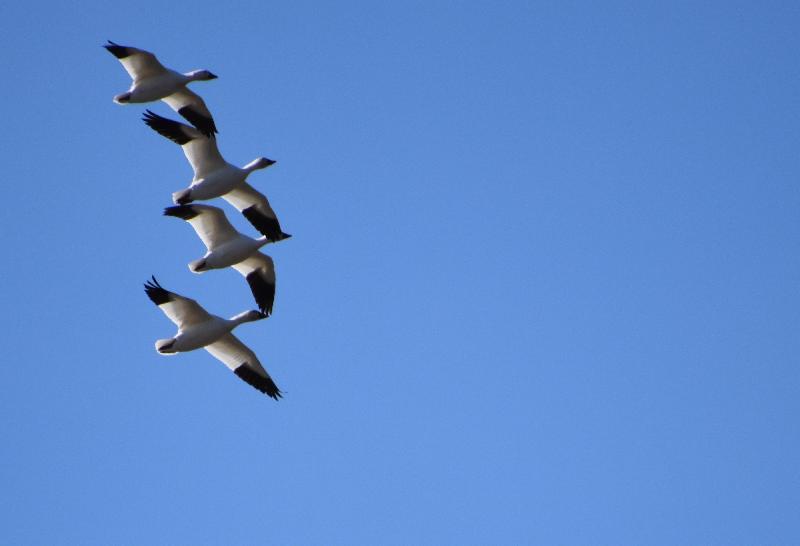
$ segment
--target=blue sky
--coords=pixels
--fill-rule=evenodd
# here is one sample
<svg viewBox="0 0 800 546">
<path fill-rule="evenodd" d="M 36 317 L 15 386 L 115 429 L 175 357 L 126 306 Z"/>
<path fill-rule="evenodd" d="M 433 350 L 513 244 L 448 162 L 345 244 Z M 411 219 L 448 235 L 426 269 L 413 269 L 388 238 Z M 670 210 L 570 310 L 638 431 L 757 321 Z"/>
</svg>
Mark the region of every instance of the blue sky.
<svg viewBox="0 0 800 546">
<path fill-rule="evenodd" d="M 7 205 L 0 221 L 4 241 L 2 290 L 4 365 L 0 366 L 0 543 L 20 544 L 796 544 L 800 541 L 800 461 L 798 342 L 800 80 L 796 61 L 800 9 L 790 2 L 605 2 L 210 3 L 9 3 L 0 7 L 4 83 L 2 155 Z M 228 316 L 253 307 L 247 287 L 233 270 L 192 275 L 185 266 L 205 251 L 189 226 L 160 212 L 192 176 L 180 150 L 139 121 L 145 106 L 117 106 L 110 99 L 130 84 L 120 64 L 99 46 L 108 39 L 154 51 L 166 65 L 182 70 L 210 68 L 220 79 L 195 84 L 217 119 L 221 152 L 240 166 L 262 154 L 279 162 L 249 179 L 272 203 L 292 239 L 266 249 L 277 263 L 278 287 L 273 317 L 238 330 L 287 394 L 278 404 L 247 386 L 203 351 L 165 359 L 154 352 L 154 339 L 172 336 L 175 327 L 146 299 L 140 284 L 154 273 L 165 287 L 195 298 L 213 312 Z M 228 214 L 239 230 L 253 233 L 244 219 Z M 152 108 L 174 118 L 164 104 Z"/>
</svg>

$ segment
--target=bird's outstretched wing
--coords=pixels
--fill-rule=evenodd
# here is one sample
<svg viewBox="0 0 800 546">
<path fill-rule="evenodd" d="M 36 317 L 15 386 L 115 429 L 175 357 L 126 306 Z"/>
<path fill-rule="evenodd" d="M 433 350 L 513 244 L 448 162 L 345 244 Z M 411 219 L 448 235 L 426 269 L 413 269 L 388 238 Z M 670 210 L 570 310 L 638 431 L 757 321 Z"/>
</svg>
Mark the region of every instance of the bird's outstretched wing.
<svg viewBox="0 0 800 546">
<path fill-rule="evenodd" d="M 118 59 L 135 83 L 141 80 L 166 73 L 167 69 L 160 63 L 153 53 L 133 47 L 120 45 L 108 40 L 108 44 L 103 46 Z"/>
<path fill-rule="evenodd" d="M 195 300 L 181 296 L 173 292 L 164 289 L 154 277 L 145 283 L 145 291 L 150 300 L 158 306 L 172 322 L 178 326 L 179 330 L 191 325 L 201 323 L 210 319 L 210 316 Z"/>
<path fill-rule="evenodd" d="M 226 164 L 218 149 L 215 136 L 207 137 L 197 129 L 186 124 L 157 115 L 148 109 L 142 119 L 152 129 L 170 140 L 180 145 L 195 174 L 196 179 L 203 178 L 209 173 L 222 167 Z"/>
<path fill-rule="evenodd" d="M 198 95 L 189 89 L 185 87 L 180 90 L 162 99 L 165 102 L 175 111 L 197 128 L 200 132 L 209 137 L 218 132 L 212 116 L 203 99 Z"/>
<path fill-rule="evenodd" d="M 222 362 L 240 378 L 261 392 L 276 400 L 283 396 L 280 390 L 258 360 L 254 353 L 232 334 L 228 333 L 217 341 L 204 347 L 210 354 Z"/>
<path fill-rule="evenodd" d="M 238 233 L 227 219 L 224 213 L 220 208 L 208 205 L 197 204 L 181 205 L 164 208 L 164 215 L 176 217 L 185 220 L 190 224 L 210 252 L 223 244 L 237 237 Z"/>
<path fill-rule="evenodd" d="M 275 293 L 276 279 L 273 259 L 259 252 L 257 252 L 245 260 L 233 265 L 233 268 L 243 275 L 247 281 L 253 295 L 261 312 L 269 316 L 272 312 Z"/>
<path fill-rule="evenodd" d="M 222 197 L 240 211 L 245 217 L 261 234 L 266 236 L 271 241 L 276 242 L 292 236 L 282 231 L 278 220 L 266 197 L 247 183 L 244 183 Z"/>
</svg>

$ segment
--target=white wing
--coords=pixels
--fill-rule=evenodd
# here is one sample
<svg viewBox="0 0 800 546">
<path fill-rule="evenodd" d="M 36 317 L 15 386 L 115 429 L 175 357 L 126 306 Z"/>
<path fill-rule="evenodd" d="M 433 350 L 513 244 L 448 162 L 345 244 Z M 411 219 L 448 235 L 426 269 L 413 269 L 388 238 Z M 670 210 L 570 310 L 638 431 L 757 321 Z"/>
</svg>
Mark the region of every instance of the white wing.
<svg viewBox="0 0 800 546">
<path fill-rule="evenodd" d="M 208 205 L 194 204 L 190 205 L 181 205 L 164 208 L 164 215 L 177 217 L 187 221 L 192 227 L 208 249 L 213 250 L 224 243 L 233 239 L 239 235 L 227 219 L 223 211 L 216 207 Z"/>
<path fill-rule="evenodd" d="M 277 218 L 266 197 L 247 183 L 243 183 L 236 188 L 222 197 L 240 211 L 257 230 L 271 241 L 279 241 L 291 236 L 282 232 Z"/>
<path fill-rule="evenodd" d="M 123 46 L 110 41 L 107 45 L 103 46 L 118 59 L 135 83 L 141 80 L 166 73 L 167 69 L 158 61 L 153 53 L 133 47 Z"/>
<path fill-rule="evenodd" d="M 217 341 L 204 347 L 210 354 L 221 361 L 239 377 L 258 390 L 276 400 L 283 395 L 272 379 L 260 363 L 254 353 L 232 334 L 228 333 Z"/>
<path fill-rule="evenodd" d="M 226 164 L 218 149 L 215 137 L 211 136 L 206 136 L 193 127 L 158 115 L 148 109 L 142 118 L 146 124 L 161 135 L 180 145 L 194 171 L 196 179 L 204 178 L 207 174 L 225 166 Z"/>
<path fill-rule="evenodd" d="M 188 88 L 185 87 L 180 90 L 162 99 L 165 102 L 175 111 L 191 123 L 202 133 L 207 136 L 211 135 L 218 132 L 211 114 L 202 98 Z"/>
<path fill-rule="evenodd" d="M 194 300 L 187 298 L 166 290 L 157 281 L 154 276 L 151 281 L 148 281 L 145 285 L 145 291 L 147 295 L 165 314 L 170 320 L 178 326 L 179 330 L 183 330 L 185 327 L 204 322 L 211 318 L 209 314 Z"/>
<path fill-rule="evenodd" d="M 260 311 L 265 314 L 270 315 L 272 311 L 275 293 L 276 279 L 273 259 L 257 251 L 247 259 L 231 266 L 246 278 Z"/>
</svg>

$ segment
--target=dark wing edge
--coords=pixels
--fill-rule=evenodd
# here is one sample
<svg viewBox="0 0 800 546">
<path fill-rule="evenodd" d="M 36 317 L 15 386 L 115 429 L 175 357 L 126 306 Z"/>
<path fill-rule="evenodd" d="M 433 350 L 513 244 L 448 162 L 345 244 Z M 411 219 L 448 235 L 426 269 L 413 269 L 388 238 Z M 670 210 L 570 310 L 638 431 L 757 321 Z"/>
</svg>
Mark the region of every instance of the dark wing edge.
<svg viewBox="0 0 800 546">
<path fill-rule="evenodd" d="M 196 217 L 200 214 L 192 205 L 179 205 L 165 208 L 163 214 L 165 216 L 170 216 L 179 218 L 188 221 Z"/>
<path fill-rule="evenodd" d="M 147 125 L 158 133 L 181 146 L 194 139 L 190 136 L 184 131 L 184 126 L 179 122 L 160 116 L 148 109 L 143 115 L 142 119 Z"/>
<path fill-rule="evenodd" d="M 185 106 L 176 111 L 202 133 L 209 138 L 218 132 L 214 121 L 212 117 L 203 115 L 191 106 Z"/>
<path fill-rule="evenodd" d="M 282 398 L 282 393 L 269 375 L 263 376 L 256 372 L 245 363 L 236 368 L 234 372 L 238 377 L 256 389 L 277 401 L 280 398 Z"/>
<path fill-rule="evenodd" d="M 154 276 L 151 276 L 151 280 L 148 280 L 144 285 L 146 294 L 150 300 L 158 306 L 168 302 L 173 301 L 172 293 L 162 287 Z"/>
<path fill-rule="evenodd" d="M 242 213 L 249 222 L 263 235 L 272 242 L 277 242 L 291 237 L 292 235 L 282 232 L 277 218 L 267 216 L 259 211 L 255 205 L 242 209 Z"/>
<path fill-rule="evenodd" d="M 127 57 L 133 54 L 130 47 L 120 45 L 115 43 L 108 39 L 108 44 L 101 46 L 105 48 L 117 58 L 122 59 Z"/>
<path fill-rule="evenodd" d="M 275 284 L 267 281 L 261 276 L 261 272 L 258 269 L 251 272 L 245 277 L 249 285 L 260 311 L 267 316 L 272 314 L 273 305 L 275 293 Z"/>
</svg>

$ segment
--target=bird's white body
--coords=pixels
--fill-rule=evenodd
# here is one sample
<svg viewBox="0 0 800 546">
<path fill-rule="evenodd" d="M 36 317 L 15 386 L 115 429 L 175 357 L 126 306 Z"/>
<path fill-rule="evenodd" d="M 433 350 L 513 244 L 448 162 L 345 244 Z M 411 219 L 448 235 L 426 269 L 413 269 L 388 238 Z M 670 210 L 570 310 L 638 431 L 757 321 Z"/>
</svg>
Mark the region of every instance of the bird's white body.
<svg viewBox="0 0 800 546">
<path fill-rule="evenodd" d="M 223 196 L 243 184 L 252 170 L 237 167 L 229 163 L 225 162 L 213 171 L 201 173 L 196 173 L 189 187 L 181 192 L 176 192 L 176 195 L 185 192 L 189 190 L 192 200 L 208 200 Z"/>
<path fill-rule="evenodd" d="M 181 352 L 186 352 L 202 348 L 215 342 L 230 332 L 240 324 L 254 320 L 248 311 L 229 319 L 225 319 L 215 315 L 208 314 L 208 319 L 202 322 L 181 327 L 173 338 L 156 341 L 156 350 L 162 354 L 173 354 Z"/>
<path fill-rule="evenodd" d="M 201 259 L 191 263 L 189 269 L 196 273 L 200 273 L 206 270 L 228 268 L 245 260 L 254 254 L 260 248 L 270 242 L 264 237 L 257 239 L 253 239 L 243 235 L 239 234 L 236 238 L 228 241 L 213 249 L 208 251 Z M 201 261 L 203 265 L 197 268 L 193 268 L 191 264 L 196 264 Z"/>
<path fill-rule="evenodd" d="M 133 81 L 127 93 L 115 96 L 113 101 L 119 104 L 132 103 L 147 103 L 163 99 L 185 88 L 186 84 L 195 80 L 186 74 L 182 74 L 166 68 L 164 72 L 151 77 Z"/>
</svg>

